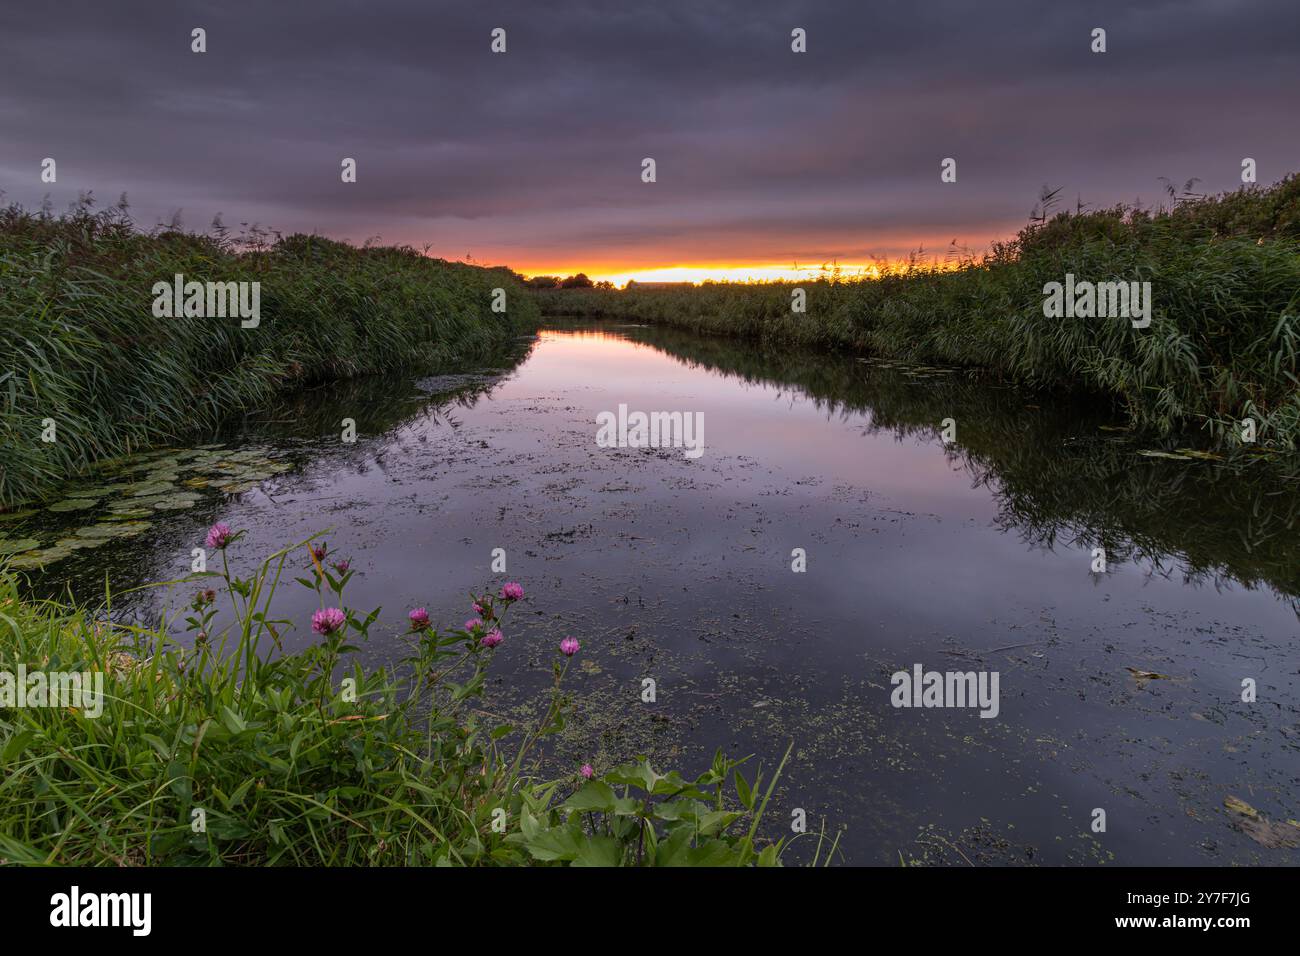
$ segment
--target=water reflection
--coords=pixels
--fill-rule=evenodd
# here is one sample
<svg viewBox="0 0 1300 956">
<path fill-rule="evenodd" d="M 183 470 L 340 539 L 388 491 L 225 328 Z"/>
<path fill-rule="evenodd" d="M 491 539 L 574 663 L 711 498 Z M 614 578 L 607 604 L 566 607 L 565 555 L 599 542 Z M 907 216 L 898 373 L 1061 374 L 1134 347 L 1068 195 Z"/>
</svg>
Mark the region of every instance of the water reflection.
<svg viewBox="0 0 1300 956">
<path fill-rule="evenodd" d="M 661 327 L 627 326 L 599 333 L 650 345 L 694 367 L 807 396 L 828 416 L 848 421 L 867 415 L 866 432 L 930 441 L 969 472 L 974 483 L 988 489 L 998 504 L 997 522 L 1032 545 L 1051 549 L 1059 543 L 1104 547 L 1111 562 L 1140 559 L 1181 574 L 1188 582 L 1237 583 L 1249 588 L 1267 586 L 1294 602 L 1300 594 L 1300 475 L 1296 459 L 1243 458 L 1236 462 L 1179 461 L 1141 456 L 1137 451 L 1149 447 L 1115 432 L 1117 417 L 1100 401 L 1090 403 L 1065 395 L 1042 396 L 1003 386 L 964 371 L 919 371 L 785 349 L 764 349 Z M 945 448 L 940 442 L 941 421 L 950 416 L 957 420 L 957 441 Z"/>
</svg>

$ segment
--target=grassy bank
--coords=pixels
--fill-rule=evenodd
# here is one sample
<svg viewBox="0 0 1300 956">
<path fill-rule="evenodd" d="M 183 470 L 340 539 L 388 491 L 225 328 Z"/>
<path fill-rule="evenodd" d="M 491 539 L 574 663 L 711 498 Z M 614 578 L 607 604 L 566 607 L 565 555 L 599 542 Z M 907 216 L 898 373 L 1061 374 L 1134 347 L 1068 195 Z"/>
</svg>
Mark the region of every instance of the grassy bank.
<svg viewBox="0 0 1300 956">
<path fill-rule="evenodd" d="M 698 778 L 656 773 L 645 760 L 610 768 L 575 767 L 565 780 L 539 780 L 533 775 L 540 741 L 562 728 L 572 705 L 562 683 L 582 644 L 570 637 L 551 651 L 554 679 L 542 717 L 533 727 L 505 727 L 479 706 L 494 654 L 538 654 L 509 611 L 524 595 L 517 583 L 474 597 L 463 627 L 437 630 L 422 608 L 407 613 L 409 658 L 396 670 L 365 671 L 351 656 L 379 621 L 379 613 L 350 608 L 344 594 L 354 570 L 309 540 L 245 568 L 233 553 L 240 535 L 217 523 L 208 534 L 211 572 L 187 580 L 195 590 L 181 643 L 158 630 L 113 624 L 105 611 L 23 601 L 10 574 L 0 575 L 0 865 L 775 865 L 787 843 L 763 841 L 758 826 L 784 762 L 750 784 L 721 753 Z M 317 592 L 320 608 L 307 623 L 271 619 L 268 612 L 277 589 L 294 579 Z M 37 698 L 33 675 L 63 688 L 57 673 L 79 675 L 86 690 L 103 681 L 99 697 Z M 282 635 L 294 626 L 314 632 L 315 644 L 303 653 L 274 656 Z M 23 701 L 14 695 L 19 676 L 29 688 Z"/>
<path fill-rule="evenodd" d="M 613 291 L 578 289 L 537 292 L 544 313 L 632 318 L 700 331 L 750 337 L 773 343 L 870 352 L 906 361 L 983 367 L 1015 383 L 1090 392 L 1122 404 L 1134 426 L 1163 434 L 1201 430 L 1229 445 L 1241 440 L 1240 420 L 1254 419 L 1257 442 L 1295 448 L 1300 436 L 1300 179 L 1293 175 L 1269 188 L 1254 187 L 1149 211 L 1126 206 L 1086 213 L 1062 213 L 1031 225 L 981 259 L 957 258 L 940 266 L 916 261 L 871 280 L 829 278 L 801 283 L 707 284 L 694 289 Z M 1067 273 L 1091 282 L 1150 281 L 1153 305 L 1151 326 L 1140 330 L 1121 318 L 1045 318 L 1044 285 L 1064 281 Z M 807 290 L 806 314 L 792 311 L 793 289 Z"/>
<path fill-rule="evenodd" d="M 0 377 L 0 508 L 41 496 L 58 480 L 84 471 L 94 463 L 213 426 L 231 413 L 311 383 L 388 370 L 396 366 L 469 363 L 536 324 L 539 310 L 510 272 L 431 259 L 407 248 L 357 248 L 317 237 L 207 236 L 171 231 L 141 234 L 121 206 L 95 213 L 85 205 L 57 218 L 12 207 L 0 212 Z M 260 282 L 260 322 L 246 329 L 238 318 L 170 318 L 154 316 L 154 283 L 171 282 L 177 273 L 190 282 Z M 506 313 L 492 312 L 494 288 L 506 291 Z"/>
</svg>

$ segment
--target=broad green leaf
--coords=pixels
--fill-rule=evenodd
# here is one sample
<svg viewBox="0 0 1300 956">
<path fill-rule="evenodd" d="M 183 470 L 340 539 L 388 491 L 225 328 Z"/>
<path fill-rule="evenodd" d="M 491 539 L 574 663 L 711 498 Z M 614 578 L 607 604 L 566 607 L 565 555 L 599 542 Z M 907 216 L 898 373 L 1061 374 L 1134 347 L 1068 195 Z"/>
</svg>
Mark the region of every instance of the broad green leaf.
<svg viewBox="0 0 1300 956">
<path fill-rule="evenodd" d="M 613 790 L 606 784 L 598 780 L 591 780 L 581 789 L 568 798 L 562 806 L 562 810 L 589 812 L 612 812 L 615 808 L 617 799 Z"/>
</svg>

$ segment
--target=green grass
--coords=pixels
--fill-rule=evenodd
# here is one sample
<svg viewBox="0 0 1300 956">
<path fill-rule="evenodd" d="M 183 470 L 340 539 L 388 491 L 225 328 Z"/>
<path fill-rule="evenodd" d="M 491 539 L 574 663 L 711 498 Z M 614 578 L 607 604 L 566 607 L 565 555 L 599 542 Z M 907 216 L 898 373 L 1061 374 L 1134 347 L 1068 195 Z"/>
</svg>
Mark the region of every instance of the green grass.
<svg viewBox="0 0 1300 956">
<path fill-rule="evenodd" d="M 112 623 L 110 602 L 98 610 L 22 599 L 14 576 L 0 569 L 0 672 L 91 672 L 104 675 L 102 706 L 0 706 L 0 865 L 777 865 L 789 842 L 760 836 L 759 824 L 784 763 L 750 783 L 722 753 L 696 778 L 658 772 L 645 760 L 554 780 L 537 780 L 539 742 L 562 729 L 572 704 L 562 684 L 573 657 L 551 648 L 555 676 L 544 715 L 534 727 L 506 727 L 478 706 L 494 654 L 533 653 L 527 629 L 510 623 L 511 599 L 476 595 L 483 619 L 507 633 L 505 644 L 489 649 L 479 641 L 484 631 L 414 626 L 406 636 L 410 657 L 394 670 L 365 671 L 352 657 L 380 616 L 348 607 L 344 593 L 354 571 L 336 572 L 301 543 L 242 571 L 228 549 L 220 551 L 221 571 L 187 578 L 199 589 L 184 623 L 190 638 L 182 643 L 170 637 L 166 622 L 155 629 Z M 339 608 L 346 623 L 299 654 L 273 654 L 287 630 L 310 623 L 274 620 L 270 613 L 276 591 L 294 578 L 317 593 L 322 608 Z M 813 836 L 814 861 L 829 861 L 834 848 Z"/>
<path fill-rule="evenodd" d="M 0 509 L 43 496 L 61 479 L 84 472 L 99 461 L 210 428 L 231 414 L 313 383 L 384 371 L 400 365 L 458 365 L 472 362 L 538 323 L 538 308 L 509 270 L 482 268 L 430 258 L 408 248 L 357 248 L 317 237 L 298 235 L 272 241 L 258 232 L 239 240 L 169 231 L 141 234 L 121 205 L 96 213 L 85 204 L 57 218 L 12 207 L 0 211 L 0 351 L 7 358 L 0 372 Z M 180 273 L 188 281 L 261 282 L 261 323 L 246 329 L 234 318 L 158 318 L 153 315 L 153 285 Z M 506 289 L 506 313 L 491 311 L 493 288 Z M 42 441 L 47 419 L 55 422 L 55 442 Z"/>
<path fill-rule="evenodd" d="M 742 336 L 770 343 L 866 352 L 915 362 L 982 367 L 1016 383 L 1099 394 L 1123 407 L 1134 427 L 1164 435 L 1202 431 L 1224 445 L 1239 443 L 1242 419 L 1254 419 L 1258 444 L 1295 449 L 1300 430 L 1300 176 L 1293 175 L 1268 188 L 1251 187 L 1154 211 L 1124 206 L 1088 213 L 1063 213 L 1031 225 L 981 259 L 960 258 L 941 266 L 917 258 L 874 279 L 845 279 L 833 274 L 813 282 L 752 284 L 714 283 L 687 290 L 554 290 L 535 293 L 546 314 L 626 317 L 705 332 Z M 1066 272 L 1088 281 L 1150 281 L 1154 303 L 1150 328 L 1134 329 L 1126 319 L 1047 318 L 1043 314 L 1044 284 L 1063 281 Z M 792 312 L 792 289 L 807 290 L 807 314 Z"/>
</svg>

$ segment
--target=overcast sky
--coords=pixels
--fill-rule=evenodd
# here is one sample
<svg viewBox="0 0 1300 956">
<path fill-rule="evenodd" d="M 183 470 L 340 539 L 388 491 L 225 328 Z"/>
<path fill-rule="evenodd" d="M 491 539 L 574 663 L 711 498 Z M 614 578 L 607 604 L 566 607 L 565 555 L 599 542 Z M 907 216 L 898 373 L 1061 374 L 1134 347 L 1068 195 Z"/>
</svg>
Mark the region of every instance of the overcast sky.
<svg viewBox="0 0 1300 956">
<path fill-rule="evenodd" d="M 47 191 L 60 208 L 84 189 L 109 202 L 126 190 L 139 221 L 150 226 L 181 208 L 187 228 L 205 229 L 218 211 L 229 225 L 253 220 L 278 229 L 430 246 L 435 254 L 539 271 L 614 273 L 674 264 L 860 262 L 924 245 L 939 252 L 954 238 L 978 251 L 1022 225 L 1044 182 L 1093 204 L 1161 198 L 1160 175 L 1214 192 L 1239 186 L 1242 157 L 1257 159 L 1261 183 L 1300 169 L 1300 2 L 1291 0 L 1057 2 L 1028 0 L 542 2 L 326 1 L 282 3 L 7 0 L 0 8 L 0 186 L 8 200 L 36 206 Z M 940 183 L 940 161 L 957 159 L 957 183 Z M 357 159 L 358 182 L 340 182 L 342 158 Z M 1107 29 L 1107 53 L 1090 52 L 1092 28 Z M 57 159 L 57 184 L 39 179 L 44 157 Z M 207 30 L 207 53 L 190 52 L 194 27 Z M 791 52 L 791 30 L 807 30 L 807 53 Z M 492 54 L 490 32 L 506 29 L 507 53 Z M 642 158 L 657 162 L 657 183 L 641 182 Z"/>
</svg>

